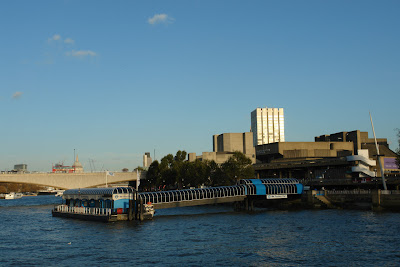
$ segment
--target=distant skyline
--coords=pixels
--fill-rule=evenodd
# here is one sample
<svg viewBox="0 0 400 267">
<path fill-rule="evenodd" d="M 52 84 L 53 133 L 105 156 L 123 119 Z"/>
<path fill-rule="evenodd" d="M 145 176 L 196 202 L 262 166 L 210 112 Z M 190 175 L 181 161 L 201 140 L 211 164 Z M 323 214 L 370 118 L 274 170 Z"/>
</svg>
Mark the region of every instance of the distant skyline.
<svg viewBox="0 0 400 267">
<path fill-rule="evenodd" d="M 372 133 L 369 117 L 371 111 L 377 137 L 387 138 L 392 151 L 398 147 L 395 128 L 400 128 L 398 101 L 400 94 L 400 31 L 400 1 L 370 1 L 366 0 L 342 1 L 275 1 L 261 0 L 248 2 L 231 0 L 211 1 L 74 1 L 6 1 L 0 1 L 0 34 L 2 38 L 0 48 L 0 170 L 12 169 L 15 164 L 26 163 L 29 171 L 50 171 L 52 164 L 63 162 L 67 165 L 74 163 L 74 148 L 86 172 L 91 170 L 89 162 L 94 162 L 96 170 L 120 171 L 124 168 L 132 169 L 141 165 L 144 152 L 156 153 L 156 159 L 179 150 L 200 154 L 204 151 L 212 151 L 212 135 L 220 133 L 249 131 L 251 124 L 250 113 L 258 107 L 279 107 L 285 110 L 285 141 L 313 141 L 315 136 L 345 131 L 362 130 Z"/>
</svg>

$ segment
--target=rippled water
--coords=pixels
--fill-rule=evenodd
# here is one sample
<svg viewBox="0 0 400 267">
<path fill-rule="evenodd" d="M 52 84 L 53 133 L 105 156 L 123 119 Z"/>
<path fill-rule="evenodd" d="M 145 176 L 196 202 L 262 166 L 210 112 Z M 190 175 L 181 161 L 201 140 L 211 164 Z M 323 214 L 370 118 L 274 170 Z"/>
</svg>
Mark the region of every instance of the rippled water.
<svg viewBox="0 0 400 267">
<path fill-rule="evenodd" d="M 102 223 L 60 218 L 52 218 L 51 213 L 52 206 L 61 200 L 53 196 L 38 196 L 12 200 L 0 200 L 0 265 L 44 265 L 53 266 L 92 265 L 121 266 L 137 264 L 141 265 L 176 266 L 276 266 L 400 266 L 400 213 L 375 213 L 367 211 L 341 210 L 261 211 L 251 213 L 235 212 L 228 206 L 213 206 L 193 207 L 158 210 L 153 221 Z"/>
</svg>

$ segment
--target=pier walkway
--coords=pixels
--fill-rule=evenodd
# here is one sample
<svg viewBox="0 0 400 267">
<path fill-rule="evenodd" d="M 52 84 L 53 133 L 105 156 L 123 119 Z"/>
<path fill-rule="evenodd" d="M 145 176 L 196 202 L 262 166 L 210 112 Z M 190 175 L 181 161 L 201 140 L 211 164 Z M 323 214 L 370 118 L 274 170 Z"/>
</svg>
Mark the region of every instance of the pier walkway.
<svg viewBox="0 0 400 267">
<path fill-rule="evenodd" d="M 229 186 L 189 189 L 167 191 L 147 192 L 142 192 L 138 193 L 138 200 L 142 203 L 152 203 L 155 209 L 159 209 L 177 207 L 192 206 L 232 202 L 238 202 L 243 201 L 250 196 L 260 196 L 269 199 L 278 199 L 287 198 L 288 195 L 295 194 L 302 194 L 303 190 L 303 185 L 296 179 L 291 178 L 287 179 L 281 179 L 272 178 L 268 179 L 246 179 L 240 180 L 239 185 Z"/>
<path fill-rule="evenodd" d="M 248 179 L 242 180 L 237 184 L 238 185 L 178 190 L 150 192 L 138 192 L 131 187 L 101 188 L 83 188 L 66 190 L 63 195 L 65 202 L 61 205 L 56 206 L 52 212 L 53 216 L 62 217 L 67 217 L 92 220 L 112 221 L 121 220 L 142 220 L 146 218 L 152 218 L 156 209 L 214 204 L 231 202 L 235 203 L 235 209 L 253 210 L 254 201 L 280 199 L 288 198 L 288 195 L 300 195 L 303 191 L 303 186 L 297 179 Z"/>
</svg>

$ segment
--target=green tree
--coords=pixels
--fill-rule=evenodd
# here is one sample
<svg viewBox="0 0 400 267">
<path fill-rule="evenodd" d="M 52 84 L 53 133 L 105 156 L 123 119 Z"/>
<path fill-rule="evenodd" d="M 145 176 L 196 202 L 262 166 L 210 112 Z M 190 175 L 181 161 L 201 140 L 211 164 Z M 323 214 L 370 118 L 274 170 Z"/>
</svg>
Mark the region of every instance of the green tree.
<svg viewBox="0 0 400 267">
<path fill-rule="evenodd" d="M 156 160 L 154 161 L 153 161 L 149 167 L 148 171 L 146 173 L 146 178 L 143 183 L 143 181 L 141 181 L 140 187 L 143 188 L 145 188 L 149 190 L 152 188 L 157 186 L 157 181 L 160 180 L 160 165 L 158 161 Z"/>
<path fill-rule="evenodd" d="M 182 173 L 182 168 L 185 163 L 187 152 L 179 150 L 175 156 L 169 154 L 161 159 L 160 167 L 160 176 L 157 184 L 164 186 L 169 189 L 176 188 L 181 188 L 184 177 Z"/>
<path fill-rule="evenodd" d="M 185 186 L 189 186 L 198 187 L 204 184 L 207 184 L 210 176 L 210 169 L 207 164 L 207 163 L 197 159 L 193 162 L 185 162 L 181 172 L 183 177 Z"/>
<path fill-rule="evenodd" d="M 176 154 L 174 158 L 171 168 L 174 171 L 172 172 L 175 176 L 175 184 L 176 184 L 178 188 L 182 188 L 185 177 L 184 176 L 184 166 L 186 169 L 187 162 L 185 161 L 186 159 L 187 153 L 188 152 L 179 150 Z"/>
<path fill-rule="evenodd" d="M 186 160 L 187 153 L 188 152 L 179 150 L 178 152 L 177 150 L 176 156 L 174 158 L 175 161 L 178 162 L 182 162 Z"/>
<path fill-rule="evenodd" d="M 251 159 L 247 157 L 241 152 L 235 152 L 226 162 L 219 166 L 215 161 L 206 161 L 196 160 L 193 162 L 189 162 L 186 160 L 187 152 L 179 150 L 175 156 L 169 154 L 162 158 L 160 163 L 154 161 L 150 166 L 147 175 L 148 186 L 153 187 L 160 187 L 168 189 L 191 187 L 198 187 L 202 185 L 214 186 L 234 185 L 239 179 L 254 178 L 254 171 Z"/>
<path fill-rule="evenodd" d="M 225 185 L 230 185 L 234 184 L 241 179 L 245 179 L 254 178 L 254 170 L 251 159 L 246 156 L 240 152 L 235 152 L 226 162 L 221 165 L 222 171 L 226 177 L 223 177 L 223 181 Z"/>
<path fill-rule="evenodd" d="M 222 171 L 221 166 L 217 164 L 214 160 L 210 160 L 212 161 L 206 161 L 207 167 L 209 171 L 209 176 L 205 184 L 208 186 L 219 186 L 225 184 L 225 175 Z"/>
<path fill-rule="evenodd" d="M 0 186 L 0 193 L 7 193 L 7 188 L 5 186 L 1 185 Z"/>
</svg>

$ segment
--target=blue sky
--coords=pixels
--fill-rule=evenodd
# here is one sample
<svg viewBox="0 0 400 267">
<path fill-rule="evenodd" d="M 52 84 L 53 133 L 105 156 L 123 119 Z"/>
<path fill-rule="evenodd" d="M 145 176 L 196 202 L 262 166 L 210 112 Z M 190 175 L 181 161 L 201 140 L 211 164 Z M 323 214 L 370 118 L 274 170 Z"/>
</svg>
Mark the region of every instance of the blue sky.
<svg viewBox="0 0 400 267">
<path fill-rule="evenodd" d="M 393 151 L 398 147 L 395 128 L 400 128 L 399 110 L 400 82 L 400 1 L 390 1 L 164 1 L 17 1 L 0 1 L 0 120 L 0 170 L 12 169 L 14 164 L 27 163 L 29 170 L 50 171 L 52 164 L 62 161 L 66 164 L 72 164 L 75 149 L 86 170 L 90 171 L 89 160 L 93 160 L 97 171 L 101 169 L 119 170 L 125 167 L 131 169 L 142 164 L 142 153 L 156 151 L 156 158 L 181 150 L 198 153 L 212 150 L 212 135 L 227 132 L 244 132 L 250 130 L 250 112 L 258 107 L 281 107 L 285 109 L 285 129 L 286 141 L 313 141 L 315 136 L 343 131 L 362 130 L 372 134 L 368 112 L 371 111 L 377 136 L 387 138 Z"/>
</svg>

